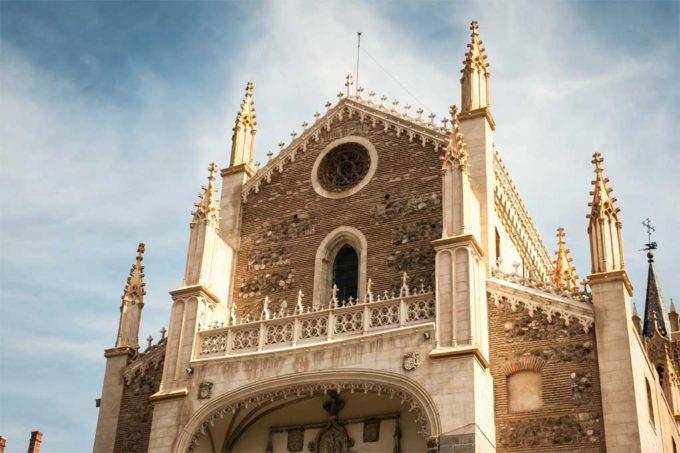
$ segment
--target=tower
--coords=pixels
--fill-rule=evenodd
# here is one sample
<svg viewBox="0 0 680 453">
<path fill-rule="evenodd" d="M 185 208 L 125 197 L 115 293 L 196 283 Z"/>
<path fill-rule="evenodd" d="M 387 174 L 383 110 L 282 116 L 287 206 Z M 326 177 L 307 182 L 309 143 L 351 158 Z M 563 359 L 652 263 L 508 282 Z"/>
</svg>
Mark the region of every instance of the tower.
<svg viewBox="0 0 680 453">
<path fill-rule="evenodd" d="M 601 385 L 605 437 L 608 450 L 638 452 L 642 451 L 642 437 L 641 422 L 638 416 L 639 393 L 644 391 L 644 377 L 636 373 L 634 363 L 643 353 L 636 338 L 635 328 L 631 319 L 631 304 L 632 288 L 625 267 L 621 237 L 622 224 L 619 217 L 620 209 L 615 206 L 616 199 L 610 196 L 612 190 L 608 185 L 609 180 L 604 176 L 602 165 L 603 159 L 600 153 L 595 152 L 592 162 L 595 166 L 594 190 L 590 192 L 592 200 L 589 204 L 590 212 L 587 216 L 589 222 L 587 230 L 590 239 L 591 271 L 588 280 L 591 287 L 597 337 L 597 349 L 600 378 L 606 385 Z"/>
<path fill-rule="evenodd" d="M 112 453 L 114 449 L 122 396 L 124 388 L 123 372 L 130 359 L 139 347 L 138 338 L 142 309 L 144 305 L 143 298 L 145 294 L 143 278 L 144 278 L 142 261 L 145 248 L 144 243 L 139 243 L 136 259 L 132 267 L 124 289 L 120 311 L 121 312 L 117 337 L 114 347 L 105 351 L 106 365 L 94 446 L 94 453 Z"/>
</svg>

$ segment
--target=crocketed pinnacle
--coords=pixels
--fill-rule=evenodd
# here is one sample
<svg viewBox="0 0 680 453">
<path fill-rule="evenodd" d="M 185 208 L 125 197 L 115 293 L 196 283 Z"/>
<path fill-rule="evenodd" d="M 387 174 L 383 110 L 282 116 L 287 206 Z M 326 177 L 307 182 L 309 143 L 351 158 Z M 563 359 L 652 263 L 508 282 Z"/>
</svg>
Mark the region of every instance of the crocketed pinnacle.
<svg viewBox="0 0 680 453">
<path fill-rule="evenodd" d="M 460 130 L 460 126 L 457 107 L 453 104 L 450 108 L 451 122 L 452 125 L 449 144 L 446 149 L 442 158 L 444 162 L 444 166 L 451 165 L 453 168 L 460 169 L 469 174 L 468 154 L 463 135 Z"/>
<path fill-rule="evenodd" d="M 620 219 L 619 215 L 620 209 L 615 206 L 616 198 L 611 196 L 612 189 L 608 185 L 609 179 L 604 177 L 602 164 L 604 160 L 600 152 L 595 152 L 592 162 L 595 166 L 595 179 L 591 182 L 594 187 L 590 194 L 593 200 L 589 203 L 590 213 L 586 216 L 589 220 L 588 231 L 590 240 L 592 273 L 598 273 L 625 270 Z"/>
<path fill-rule="evenodd" d="M 645 313 L 643 323 L 643 336 L 650 337 L 654 336 L 655 323 L 658 327 L 658 331 L 665 337 L 668 337 L 668 328 L 670 324 L 663 300 L 661 289 L 653 266 L 653 261 L 650 257 L 649 263 L 645 307 Z"/>
<path fill-rule="evenodd" d="M 202 187 L 202 191 L 199 195 L 199 202 L 195 203 L 196 208 L 192 213 L 193 219 L 191 224 L 204 223 L 215 226 L 219 223 L 219 212 L 217 200 L 215 195 L 217 191 L 215 184 L 216 178 L 217 166 L 215 162 L 211 162 L 208 168 L 209 169 L 208 184 Z"/>
<path fill-rule="evenodd" d="M 243 126 L 248 127 L 255 131 L 257 123 L 256 120 L 255 109 L 253 97 L 253 82 L 248 81 L 246 85 L 245 94 L 242 102 L 240 106 L 241 109 L 238 114 L 236 120 L 236 126 Z"/>
<path fill-rule="evenodd" d="M 556 255 L 553 278 L 553 282 L 557 287 L 572 290 L 578 290 L 578 275 L 575 274 L 575 267 L 572 266 L 573 259 L 569 256 L 570 250 L 566 248 L 564 228 L 557 228 L 558 247 Z"/>
<path fill-rule="evenodd" d="M 460 73 L 464 74 L 468 71 L 472 71 L 474 69 L 478 69 L 486 75 L 490 74 L 488 70 L 489 66 L 487 59 L 485 47 L 482 47 L 483 42 L 479 39 L 478 26 L 478 22 L 474 20 L 470 23 L 471 37 L 471 41 L 467 46 L 468 50 L 465 54 L 465 59 L 463 62 L 464 66 Z"/>
<path fill-rule="evenodd" d="M 144 268 L 142 264 L 143 256 L 145 249 L 144 243 L 140 243 L 138 246 L 136 259 L 135 263 L 131 266 L 130 274 L 127 280 L 122 298 L 123 304 L 139 304 L 143 305 L 143 297 L 146 293 L 144 289 L 145 284 L 143 281 L 144 276 L 143 272 Z"/>
</svg>

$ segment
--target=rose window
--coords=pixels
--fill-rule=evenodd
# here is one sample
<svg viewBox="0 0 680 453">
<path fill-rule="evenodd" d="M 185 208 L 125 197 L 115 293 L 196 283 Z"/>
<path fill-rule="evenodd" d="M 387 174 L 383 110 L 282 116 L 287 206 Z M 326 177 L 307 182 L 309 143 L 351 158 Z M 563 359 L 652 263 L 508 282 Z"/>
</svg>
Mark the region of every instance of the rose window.
<svg viewBox="0 0 680 453">
<path fill-rule="evenodd" d="M 360 183 L 367 174 L 370 166 L 370 158 L 367 149 L 356 143 L 348 143 L 340 145 L 333 149 L 324 156 L 319 167 L 318 178 L 320 183 L 324 189 L 330 192 L 342 192 L 350 189 Z"/>
</svg>

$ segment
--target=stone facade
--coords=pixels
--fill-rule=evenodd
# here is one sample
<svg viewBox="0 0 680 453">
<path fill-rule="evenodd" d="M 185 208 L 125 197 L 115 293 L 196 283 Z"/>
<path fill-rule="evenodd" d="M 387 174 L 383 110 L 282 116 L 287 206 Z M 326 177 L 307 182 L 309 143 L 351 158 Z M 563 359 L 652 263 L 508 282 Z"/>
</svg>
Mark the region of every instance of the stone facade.
<svg viewBox="0 0 680 453">
<path fill-rule="evenodd" d="M 670 334 L 659 326 L 659 314 L 646 314 L 644 331 L 630 314 L 631 287 L 625 270 L 620 219 L 597 152 L 593 159 L 596 174 L 588 224 L 592 270 L 582 290 L 566 246 L 564 229 L 558 229 L 557 260 L 551 258 L 494 144 L 487 57 L 473 21 L 461 79 L 461 110 L 454 105 L 442 127 L 395 101 L 391 106 L 347 82 L 347 94 L 320 114 L 262 167 L 253 161 L 257 127 L 252 83 L 248 83 L 234 129 L 230 165 L 220 171 L 221 191 L 217 189 L 217 165 L 213 163 L 192 215 L 185 275 L 180 287 L 172 291 L 168 336 L 139 355 L 138 332 L 143 300 L 142 243 L 123 294 L 117 346 L 106 351 L 107 364 L 94 449 L 95 453 L 127 452 L 184 453 L 322 451 L 465 453 L 575 451 L 673 452 L 680 440 L 675 414 L 680 413 L 680 379 L 677 372 L 679 324 L 677 312 L 669 318 Z M 656 280 L 651 294 L 657 307 L 663 307 Z"/>
</svg>

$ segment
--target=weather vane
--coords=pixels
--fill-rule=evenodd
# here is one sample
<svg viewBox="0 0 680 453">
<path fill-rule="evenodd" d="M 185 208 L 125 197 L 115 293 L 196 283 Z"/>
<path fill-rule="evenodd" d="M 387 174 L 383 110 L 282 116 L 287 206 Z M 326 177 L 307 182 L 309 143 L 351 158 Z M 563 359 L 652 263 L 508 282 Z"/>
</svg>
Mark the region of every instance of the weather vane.
<svg viewBox="0 0 680 453">
<path fill-rule="evenodd" d="M 653 250 L 657 249 L 657 243 L 651 240 L 652 233 L 655 232 L 655 228 L 653 227 L 649 218 L 647 218 L 641 223 L 647 230 L 648 241 L 645 245 L 643 250 L 650 252 Z"/>
</svg>

